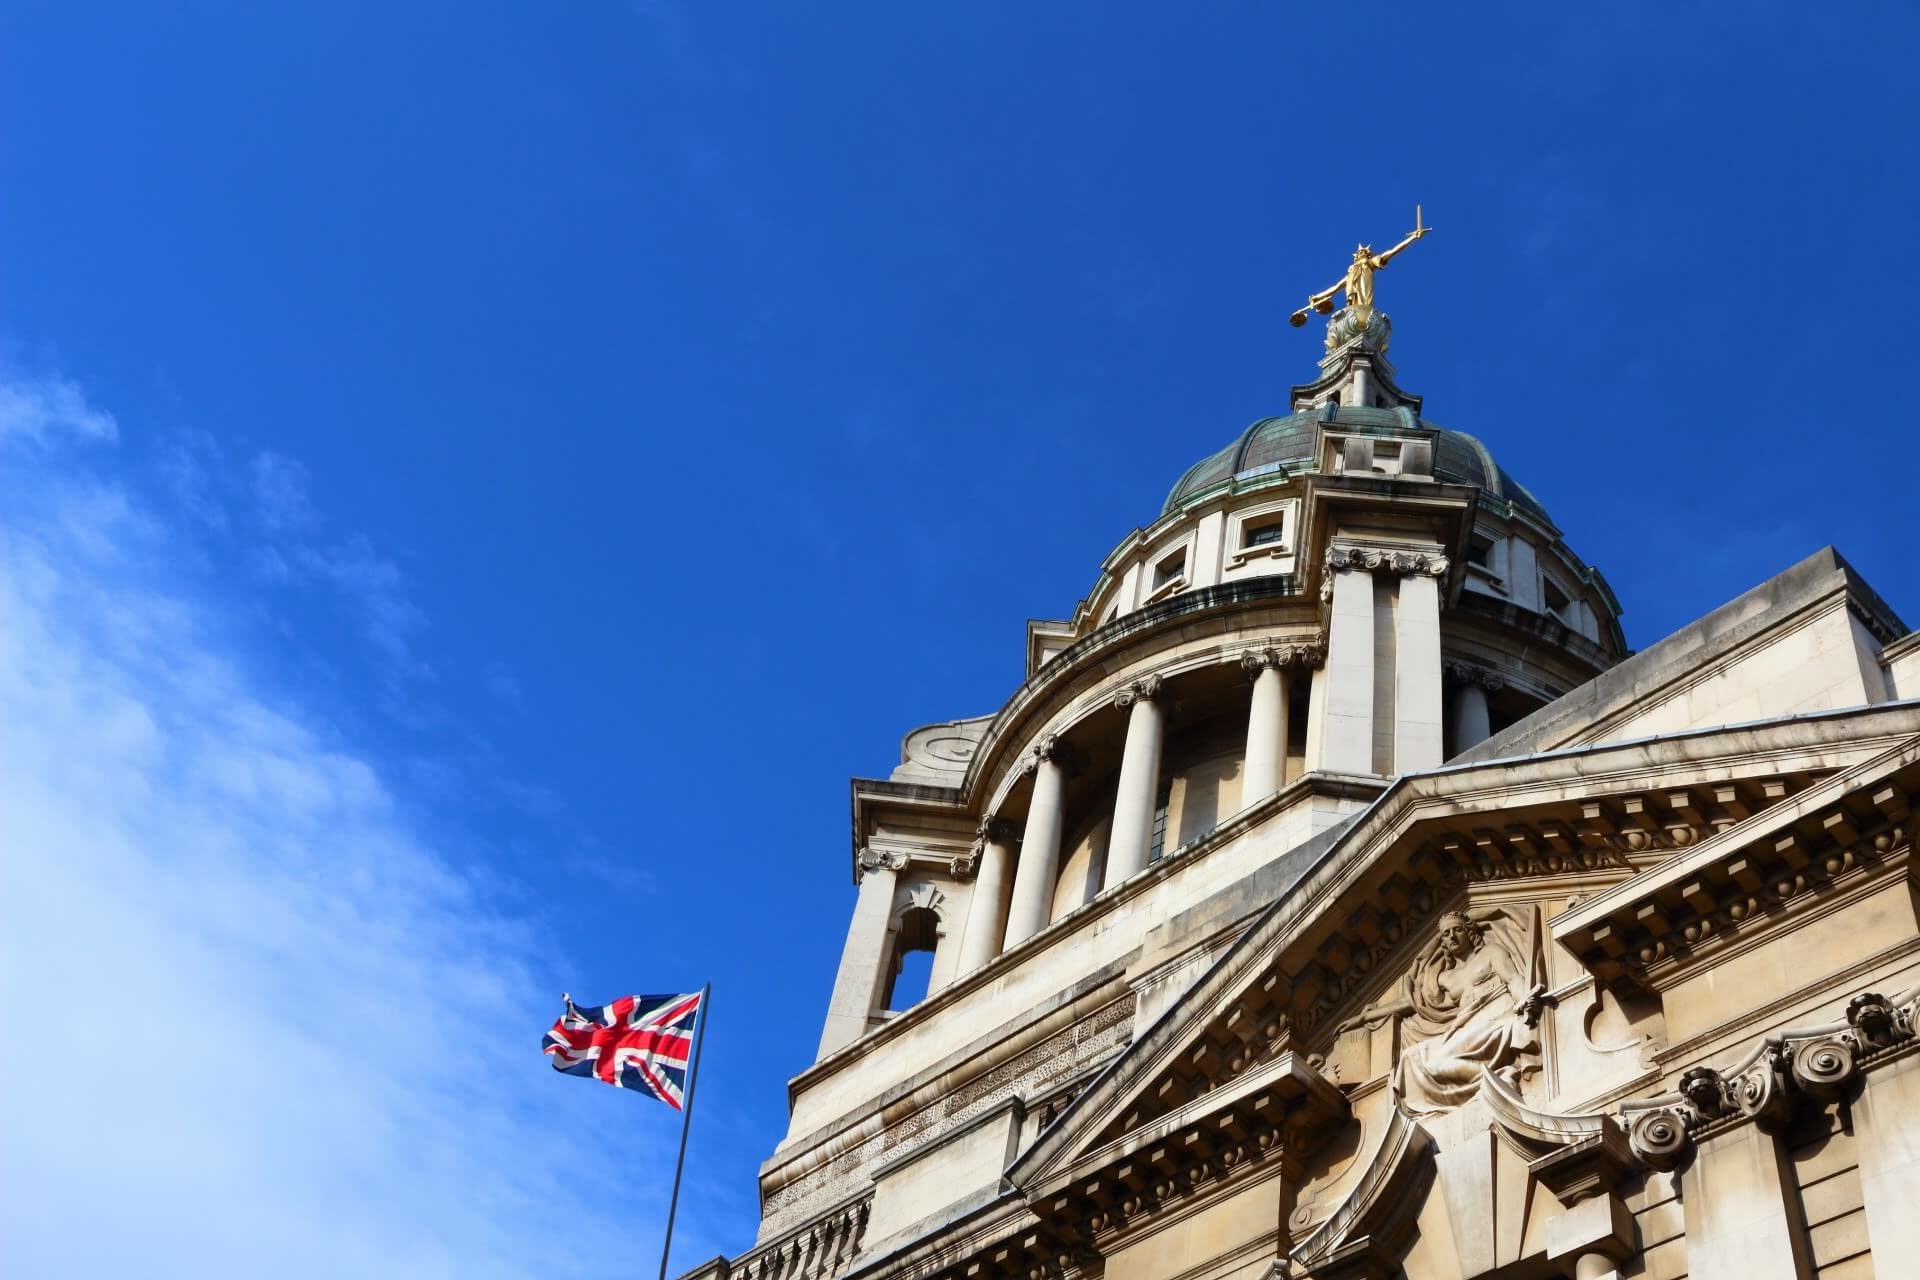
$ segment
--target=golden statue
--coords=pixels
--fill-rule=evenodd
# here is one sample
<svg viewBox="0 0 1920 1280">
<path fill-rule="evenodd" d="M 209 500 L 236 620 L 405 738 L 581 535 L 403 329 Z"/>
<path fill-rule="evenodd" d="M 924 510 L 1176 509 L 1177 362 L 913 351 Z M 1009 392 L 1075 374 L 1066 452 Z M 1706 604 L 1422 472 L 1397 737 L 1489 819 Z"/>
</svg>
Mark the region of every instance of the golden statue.
<svg viewBox="0 0 1920 1280">
<path fill-rule="evenodd" d="M 1423 225 L 1420 207 L 1416 205 L 1416 228 L 1400 242 L 1384 252 L 1375 254 L 1367 244 L 1359 245 L 1343 279 L 1326 289 L 1311 296 L 1305 307 L 1291 315 L 1290 324 L 1297 328 L 1306 324 L 1310 310 L 1329 315 L 1334 310 L 1333 297 L 1344 290 L 1346 307 L 1371 310 L 1374 303 L 1373 274 L 1432 229 Z"/>
</svg>

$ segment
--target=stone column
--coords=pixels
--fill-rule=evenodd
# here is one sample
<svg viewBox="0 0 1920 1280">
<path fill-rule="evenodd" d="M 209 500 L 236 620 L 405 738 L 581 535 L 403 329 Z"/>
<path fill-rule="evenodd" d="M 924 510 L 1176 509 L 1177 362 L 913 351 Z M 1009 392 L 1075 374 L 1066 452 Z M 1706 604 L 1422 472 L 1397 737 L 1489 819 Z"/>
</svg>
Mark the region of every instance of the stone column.
<svg viewBox="0 0 1920 1280">
<path fill-rule="evenodd" d="M 1242 775 L 1241 808 L 1245 809 L 1276 793 L 1283 786 L 1288 732 L 1288 683 L 1278 650 L 1262 649 L 1243 654 L 1242 665 L 1254 679 Z"/>
<path fill-rule="evenodd" d="M 1033 786 L 1016 874 L 1004 945 L 1011 949 L 1047 925 L 1058 869 L 1063 816 L 1064 769 L 1062 758 L 1066 746 L 1051 732 L 1038 741 L 1025 765 L 1033 774 Z"/>
<path fill-rule="evenodd" d="M 1325 674 L 1325 705 L 1321 720 L 1318 767 L 1332 772 L 1371 774 L 1374 660 L 1374 607 L 1372 575 L 1366 557 L 1336 549 L 1328 554 L 1326 573 L 1331 601 Z"/>
<path fill-rule="evenodd" d="M 1164 734 L 1164 711 L 1158 700 L 1162 682 L 1159 676 L 1150 676 L 1133 681 L 1115 697 L 1115 706 L 1128 712 L 1128 723 L 1102 889 L 1111 889 L 1144 869 L 1148 863 L 1160 776 Z"/>
<path fill-rule="evenodd" d="M 1437 767 L 1444 761 L 1442 672 L 1440 636 L 1439 579 L 1447 571 L 1447 561 L 1442 557 L 1397 552 L 1392 555 L 1392 567 L 1400 576 L 1396 615 L 1396 653 L 1393 773 L 1398 774 Z"/>
<path fill-rule="evenodd" d="M 1681 1176 L 1689 1280 L 1806 1280 L 1811 1274 L 1804 1233 L 1796 1228 L 1793 1177 L 1776 1136 L 1754 1123 L 1742 1123 L 1703 1141 Z"/>
<path fill-rule="evenodd" d="M 1920 1056 L 1909 1055 L 1881 1065 L 1866 1075 L 1863 1090 L 1852 1106 L 1868 1242 L 1874 1259 L 1920 1260 Z"/>
<path fill-rule="evenodd" d="M 1574 1280 L 1618 1280 L 1621 1274 L 1614 1260 L 1604 1254 L 1596 1253 L 1581 1254 L 1575 1261 L 1573 1276 Z"/>
<path fill-rule="evenodd" d="M 1011 823 L 998 817 L 988 817 L 981 822 L 975 844 L 977 864 L 973 894 L 962 941 L 958 972 L 964 975 L 982 967 L 1000 952 L 1006 924 L 1013 855 L 1014 831 Z"/>
<path fill-rule="evenodd" d="M 864 1035 L 877 1002 L 887 957 L 888 924 L 894 900 L 897 872 L 906 865 L 905 855 L 862 850 L 856 865 L 859 892 L 837 974 L 817 1058 L 823 1058 Z"/>
<path fill-rule="evenodd" d="M 1286 784 L 1285 770 L 1290 740 L 1289 722 L 1293 668 L 1308 668 L 1318 663 L 1324 648 L 1318 641 L 1298 644 L 1289 643 L 1254 649 L 1242 655 L 1242 666 L 1254 679 L 1242 776 L 1241 806 L 1243 810 L 1274 794 Z"/>
<path fill-rule="evenodd" d="M 1448 663 L 1447 672 L 1454 684 L 1450 757 L 1468 750 L 1491 736 L 1488 695 L 1505 687 L 1504 678 L 1498 674 L 1467 662 Z"/>
</svg>

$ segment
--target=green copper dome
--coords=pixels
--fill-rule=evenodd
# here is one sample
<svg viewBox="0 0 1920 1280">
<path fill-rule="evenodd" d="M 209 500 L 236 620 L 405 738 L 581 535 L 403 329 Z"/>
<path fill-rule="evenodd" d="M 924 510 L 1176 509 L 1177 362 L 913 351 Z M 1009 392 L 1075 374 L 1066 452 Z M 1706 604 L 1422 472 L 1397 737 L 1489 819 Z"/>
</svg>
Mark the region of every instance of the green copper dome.
<svg viewBox="0 0 1920 1280">
<path fill-rule="evenodd" d="M 1178 509 L 1195 496 L 1237 476 L 1274 467 L 1289 472 L 1314 468 L 1314 440 L 1325 411 L 1316 410 L 1257 420 L 1232 443 L 1190 467 L 1169 495 L 1162 514 Z M 1433 474 L 1441 481 L 1472 485 L 1504 504 L 1510 504 L 1551 525 L 1551 519 L 1536 498 L 1497 464 L 1489 451 L 1477 438 L 1418 419 L 1407 409 L 1341 407 L 1332 421 L 1343 427 L 1401 432 L 1417 427 L 1436 431 Z"/>
</svg>

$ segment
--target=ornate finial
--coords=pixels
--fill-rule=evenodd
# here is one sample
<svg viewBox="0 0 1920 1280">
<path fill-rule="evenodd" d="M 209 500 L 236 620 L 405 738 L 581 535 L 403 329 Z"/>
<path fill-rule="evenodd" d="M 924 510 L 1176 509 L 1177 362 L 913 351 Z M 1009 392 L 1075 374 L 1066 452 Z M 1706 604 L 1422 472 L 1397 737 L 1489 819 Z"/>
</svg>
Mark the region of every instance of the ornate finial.
<svg viewBox="0 0 1920 1280">
<path fill-rule="evenodd" d="M 1333 314 L 1335 294 L 1345 293 L 1344 305 L 1329 323 L 1326 344 L 1329 352 L 1357 340 L 1376 350 L 1384 352 L 1390 339 L 1391 326 L 1385 315 L 1375 309 L 1373 274 L 1433 229 L 1423 224 L 1421 209 L 1416 205 L 1416 228 L 1396 245 L 1381 253 L 1375 253 L 1365 243 L 1358 246 L 1343 278 L 1323 291 L 1310 296 L 1305 306 L 1290 316 L 1290 324 L 1295 327 L 1305 326 L 1310 312 Z"/>
</svg>

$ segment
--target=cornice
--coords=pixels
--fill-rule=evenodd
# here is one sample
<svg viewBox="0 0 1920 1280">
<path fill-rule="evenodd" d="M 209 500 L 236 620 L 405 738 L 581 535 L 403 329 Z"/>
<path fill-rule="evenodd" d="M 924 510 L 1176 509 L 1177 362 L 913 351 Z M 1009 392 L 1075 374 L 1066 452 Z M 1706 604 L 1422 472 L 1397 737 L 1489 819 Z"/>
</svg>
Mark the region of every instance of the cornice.
<svg viewBox="0 0 1920 1280">
<path fill-rule="evenodd" d="M 1150 1164 L 1165 1164 L 1168 1157 L 1151 1154 L 1162 1146 L 1191 1155 L 1196 1144 L 1211 1146 L 1211 1140 L 1191 1137 L 1205 1128 L 1209 1136 L 1232 1130 L 1240 1138 L 1268 1133 L 1256 1146 L 1264 1155 L 1287 1129 L 1299 1140 L 1345 1118 L 1349 1110 L 1345 1096 L 1293 1049 L 1291 1036 L 1283 1018 L 1275 1020 L 1235 1047 L 1220 1050 L 1192 1067 L 1218 1084 L 1188 1103 L 1146 1125 L 1119 1113 L 1126 1105 L 1124 1097 L 1088 1111 L 1073 1111 L 1068 1125 L 1044 1136 L 1009 1169 L 1008 1178 L 1034 1199 L 1060 1193 L 1106 1171 L 1124 1183 L 1129 1178 L 1116 1172 L 1140 1156 Z"/>
<path fill-rule="evenodd" d="M 1268 1024 L 1286 1024 L 1311 1047 L 1316 1028 L 1392 962 L 1423 922 L 1462 894 L 1475 879 L 1512 880 L 1555 875 L 1572 885 L 1607 871 L 1621 875 L 1666 856 L 1674 840 L 1646 801 L 1655 790 L 1720 785 L 1706 780 L 1725 777 L 1726 758 L 1748 756 L 1770 736 L 1794 741 L 1802 765 L 1819 754 L 1803 723 L 1787 722 L 1764 732 L 1745 730 L 1674 736 L 1663 754 L 1645 742 L 1569 751 L 1527 762 L 1500 762 L 1402 777 L 1360 814 L 1292 888 L 1263 913 L 1166 1014 L 1073 1105 L 1087 1116 L 1116 1105 L 1116 1094 L 1153 1101 L 1162 1113 L 1178 1110 L 1192 1095 L 1186 1069 L 1169 1057 L 1181 1044 L 1216 1044 L 1230 1076 L 1235 1045 L 1251 1044 Z M 1560 830 L 1518 811 L 1512 794 L 1527 791 L 1528 777 L 1557 782 L 1559 807 L 1577 803 L 1579 816 Z M 1444 819 L 1471 832 L 1474 839 L 1449 845 L 1417 830 L 1428 819 Z M 1483 841 L 1471 815 L 1475 797 L 1510 816 Z M 1914 715 L 1910 708 L 1901 716 L 1861 716 L 1820 726 L 1832 735 Z M 1739 802 L 1758 807 L 1764 780 L 1745 784 Z M 1622 777 L 1638 777 L 1641 795 L 1621 794 Z M 1131 1119 L 1150 1123 L 1155 1115 L 1145 1111 Z"/>
<path fill-rule="evenodd" d="M 989 724 L 959 785 L 962 804 L 978 805 L 987 779 L 997 777 L 1009 742 L 1019 742 L 1038 710 L 1083 673 L 1109 661 L 1113 655 L 1174 627 L 1190 627 L 1198 621 L 1223 620 L 1251 605 L 1278 607 L 1301 604 L 1301 622 L 1312 626 L 1312 604 L 1301 596 L 1295 578 L 1275 575 L 1259 577 L 1191 590 L 1125 615 L 1060 651 L 1022 684 Z"/>
<path fill-rule="evenodd" d="M 1604 982 L 1631 975 L 1657 985 L 1699 955 L 1721 951 L 1740 936 L 1787 914 L 1794 914 L 1906 857 L 1910 797 L 1920 784 L 1920 734 L 1813 785 L 1790 800 L 1719 829 L 1700 844 L 1573 907 L 1551 924 L 1552 935 Z"/>
<path fill-rule="evenodd" d="M 730 1280 L 818 1280 L 840 1275 L 844 1267 L 858 1257 L 874 1197 L 870 1191 L 845 1201 L 807 1222 L 753 1248 L 732 1261 L 722 1273 Z"/>
<path fill-rule="evenodd" d="M 1272 796 L 1247 808 L 1199 838 L 1167 852 L 1144 871 L 1051 922 L 1029 938 L 1000 953 L 979 968 L 961 976 L 928 998 L 790 1078 L 788 1088 L 790 1105 L 799 1090 L 854 1058 L 875 1050 L 978 989 L 997 983 L 1007 970 L 1040 953 L 1066 935 L 1123 906 L 1216 849 L 1237 840 L 1258 824 L 1310 797 L 1335 797 L 1371 800 L 1387 785 L 1377 778 L 1314 771 L 1295 779 Z"/>
<path fill-rule="evenodd" d="M 1545 644 L 1588 667 L 1596 674 L 1609 670 L 1629 656 L 1616 619 L 1609 623 L 1619 653 L 1609 653 L 1606 648 L 1569 627 L 1566 623 L 1549 613 L 1525 608 L 1511 601 L 1480 592 L 1462 590 L 1449 607 L 1449 614 L 1463 615 Z"/>
<path fill-rule="evenodd" d="M 1505 673 L 1478 663 L 1448 659 L 1443 664 L 1444 673 L 1459 684 L 1476 686 L 1490 692 L 1496 692 L 1506 688 L 1507 678 Z"/>
<path fill-rule="evenodd" d="M 871 1135 L 877 1114 L 909 1112 L 939 1102 L 946 1094 L 1032 1046 L 1071 1030 L 1076 1023 L 1100 1017 L 1103 1011 L 1134 998 L 1125 980 L 1125 956 L 1092 972 L 1036 1008 L 1025 1010 L 1005 1025 L 982 1034 L 914 1076 L 886 1089 L 860 1110 L 839 1116 L 783 1145 L 759 1167 L 763 1194 L 784 1186 L 840 1156 Z M 937 1000 L 950 1001 L 951 983 L 939 993 L 792 1077 L 788 1084 L 789 1111 L 806 1087 L 893 1043 L 910 1017 Z"/>
</svg>

